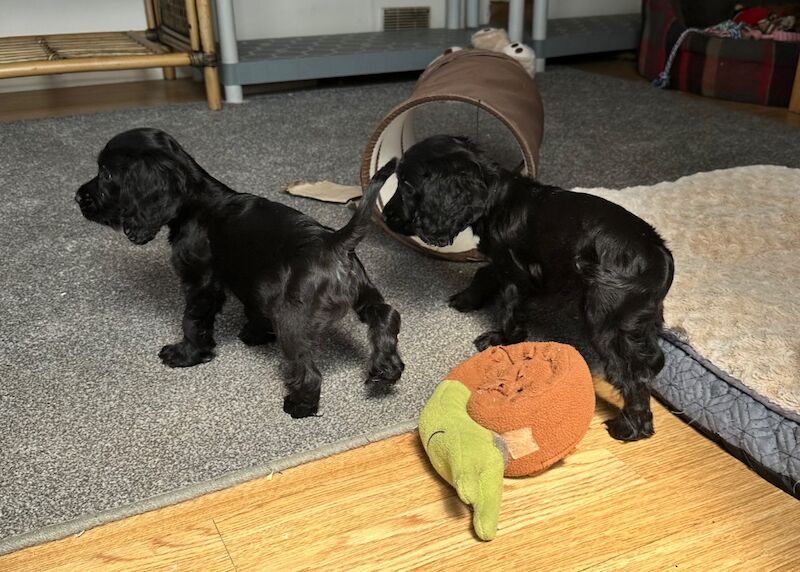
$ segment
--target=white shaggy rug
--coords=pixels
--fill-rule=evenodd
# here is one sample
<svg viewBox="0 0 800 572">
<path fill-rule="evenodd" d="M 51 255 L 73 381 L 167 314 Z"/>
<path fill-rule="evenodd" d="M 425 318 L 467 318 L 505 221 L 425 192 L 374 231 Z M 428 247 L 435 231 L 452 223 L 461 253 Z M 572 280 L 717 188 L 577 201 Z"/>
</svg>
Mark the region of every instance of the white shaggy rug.
<svg viewBox="0 0 800 572">
<path fill-rule="evenodd" d="M 668 327 L 685 337 L 700 354 L 762 396 L 784 409 L 800 413 L 800 304 L 797 297 L 800 280 L 800 170 L 776 166 L 752 166 L 706 172 L 651 186 L 632 187 L 620 190 L 600 189 L 574 189 L 604 197 L 621 205 L 651 223 L 666 240 L 675 258 L 675 280 L 665 303 L 665 320 Z"/>
</svg>

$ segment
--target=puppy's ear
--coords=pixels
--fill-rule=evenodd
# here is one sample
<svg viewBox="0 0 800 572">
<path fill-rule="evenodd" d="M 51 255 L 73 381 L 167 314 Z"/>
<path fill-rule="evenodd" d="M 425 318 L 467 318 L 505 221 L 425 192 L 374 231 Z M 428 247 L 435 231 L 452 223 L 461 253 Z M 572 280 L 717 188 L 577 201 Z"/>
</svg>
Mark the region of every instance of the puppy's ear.
<svg viewBox="0 0 800 572">
<path fill-rule="evenodd" d="M 130 161 L 121 178 L 120 187 L 121 221 L 123 230 L 128 238 L 135 244 L 144 244 L 153 239 L 161 228 L 176 217 L 183 197 L 186 193 L 186 174 L 180 165 L 176 165 L 174 160 L 160 155 L 146 154 Z"/>
<path fill-rule="evenodd" d="M 463 211 L 458 217 L 458 224 L 462 224 L 466 221 L 471 224 L 484 215 L 487 207 L 489 195 L 489 186 L 486 179 L 482 173 L 482 165 L 474 162 L 474 170 L 453 173 L 446 183 L 450 188 L 459 190 L 460 197 L 458 202 L 463 205 Z"/>
<path fill-rule="evenodd" d="M 455 156 L 454 161 L 447 171 L 449 180 L 445 182 L 446 187 L 457 191 L 460 196 L 458 201 L 466 211 L 461 215 L 471 219 L 470 224 L 484 214 L 488 203 L 489 195 L 489 190 L 497 175 L 496 166 L 480 150 L 465 139 L 471 148 Z"/>
<path fill-rule="evenodd" d="M 446 243 L 485 214 L 487 190 L 483 180 L 470 169 L 466 171 L 453 169 L 438 172 L 434 170 L 430 180 L 426 185 L 415 217 L 418 236 L 430 244 L 437 244 L 437 240 Z"/>
<path fill-rule="evenodd" d="M 178 166 L 182 167 L 181 174 L 184 178 L 184 186 L 189 178 L 193 180 L 199 178 L 202 170 L 193 158 L 183 148 L 174 137 L 163 131 L 163 144 L 165 148 L 165 160 L 169 162 L 173 162 Z"/>
</svg>

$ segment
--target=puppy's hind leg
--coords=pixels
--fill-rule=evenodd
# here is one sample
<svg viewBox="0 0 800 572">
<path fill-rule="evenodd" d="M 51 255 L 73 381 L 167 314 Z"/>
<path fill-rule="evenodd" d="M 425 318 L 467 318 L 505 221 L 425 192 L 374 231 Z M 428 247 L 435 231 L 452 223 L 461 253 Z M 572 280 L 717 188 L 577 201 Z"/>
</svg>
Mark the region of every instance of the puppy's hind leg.
<svg viewBox="0 0 800 572">
<path fill-rule="evenodd" d="M 394 308 L 385 302 L 381 294 L 370 281 L 363 267 L 357 263 L 358 291 L 353 307 L 361 321 L 368 325 L 368 334 L 371 347 L 367 383 L 394 384 L 401 376 L 405 367 L 397 349 L 401 320 L 400 315 Z"/>
<path fill-rule="evenodd" d="M 605 422 L 609 433 L 616 440 L 633 441 L 649 437 L 654 433 L 653 420 L 650 404 L 650 392 L 648 384 L 663 367 L 665 361 L 663 353 L 658 344 L 658 320 L 655 315 L 659 304 L 651 300 L 638 300 L 631 296 L 615 297 L 606 293 L 599 301 L 595 295 L 594 303 L 586 305 L 585 313 L 592 344 L 600 356 L 604 366 L 606 378 L 622 395 L 624 404 L 618 416 Z"/>
<path fill-rule="evenodd" d="M 245 307 L 245 316 L 247 321 L 238 334 L 239 339 L 245 344 L 249 346 L 263 345 L 276 341 L 276 335 L 274 329 L 270 320 L 262 315 L 258 310 L 250 307 Z"/>
<path fill-rule="evenodd" d="M 215 343 L 213 336 L 214 323 L 216 315 L 222 307 L 225 297 L 222 286 L 213 279 L 209 279 L 200 285 L 192 284 L 185 284 L 184 288 L 186 304 L 182 324 L 184 336 L 183 340 L 177 343 L 164 346 L 159 353 L 162 362 L 170 367 L 188 367 L 213 360 L 214 355 L 213 350 Z"/>
<path fill-rule="evenodd" d="M 285 383 L 287 390 L 283 406 L 284 412 L 296 419 L 317 415 L 321 389 L 321 375 L 313 359 L 313 354 L 317 347 L 317 341 L 321 328 L 313 325 L 309 318 L 297 311 L 291 312 L 285 311 L 276 318 L 277 336 L 282 352 L 288 363 L 289 375 Z"/>
</svg>

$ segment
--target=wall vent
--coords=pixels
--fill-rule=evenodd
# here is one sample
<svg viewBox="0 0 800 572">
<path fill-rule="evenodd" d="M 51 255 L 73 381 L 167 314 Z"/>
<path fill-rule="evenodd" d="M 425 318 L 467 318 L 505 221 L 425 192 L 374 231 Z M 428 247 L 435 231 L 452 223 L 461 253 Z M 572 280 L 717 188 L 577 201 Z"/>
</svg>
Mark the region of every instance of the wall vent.
<svg viewBox="0 0 800 572">
<path fill-rule="evenodd" d="M 430 27 L 430 7 L 388 7 L 383 9 L 383 29 L 387 31 L 428 28 Z"/>
</svg>

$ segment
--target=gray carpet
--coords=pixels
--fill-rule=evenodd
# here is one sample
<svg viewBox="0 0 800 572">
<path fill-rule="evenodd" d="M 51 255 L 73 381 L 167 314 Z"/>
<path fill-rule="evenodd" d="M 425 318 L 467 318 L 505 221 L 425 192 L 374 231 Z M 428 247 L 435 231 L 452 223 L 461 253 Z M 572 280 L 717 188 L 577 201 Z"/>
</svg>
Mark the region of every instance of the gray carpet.
<svg viewBox="0 0 800 572">
<path fill-rule="evenodd" d="M 472 354 L 471 340 L 487 326 L 487 316 L 464 317 L 446 308 L 446 296 L 465 285 L 475 267 L 426 259 L 374 230 L 359 250 L 372 279 L 404 316 L 400 347 L 408 368 L 393 396 L 369 399 L 362 383 L 368 349 L 362 324 L 347 319 L 326 342 L 319 359 L 324 380 L 320 417 L 293 421 L 281 411 L 282 373 L 276 347 L 247 348 L 235 338 L 242 321 L 239 303 L 229 302 L 217 324 L 218 357 L 209 364 L 185 370 L 163 368 L 156 355 L 162 345 L 179 339 L 182 305 L 163 235 L 146 247 L 134 247 L 119 234 L 83 220 L 71 198 L 80 183 L 94 175 L 94 157 L 110 135 L 135 126 L 153 126 L 169 130 L 207 170 L 234 188 L 286 202 L 333 226 L 341 226 L 349 216 L 347 209 L 279 194 L 284 185 L 298 179 L 356 183 L 361 151 L 374 125 L 410 92 L 410 82 L 387 82 L 268 95 L 211 114 L 202 103 L 0 125 L 0 245 L 3 267 L 0 279 L 0 552 L 78 530 L 102 521 L 169 503 L 266 472 L 410 427 L 432 388 L 453 365 Z M 541 180 L 567 187 L 621 187 L 654 183 L 701 171 L 748 164 L 775 164 L 800 167 L 797 131 L 781 124 L 720 108 L 701 99 L 653 89 L 645 84 L 555 68 L 538 78 L 545 105 L 546 126 L 541 158 Z M 490 149 L 506 157 L 512 148 L 505 133 L 485 117 L 455 106 L 422 118 L 422 132 L 453 131 L 475 134 Z"/>
</svg>

